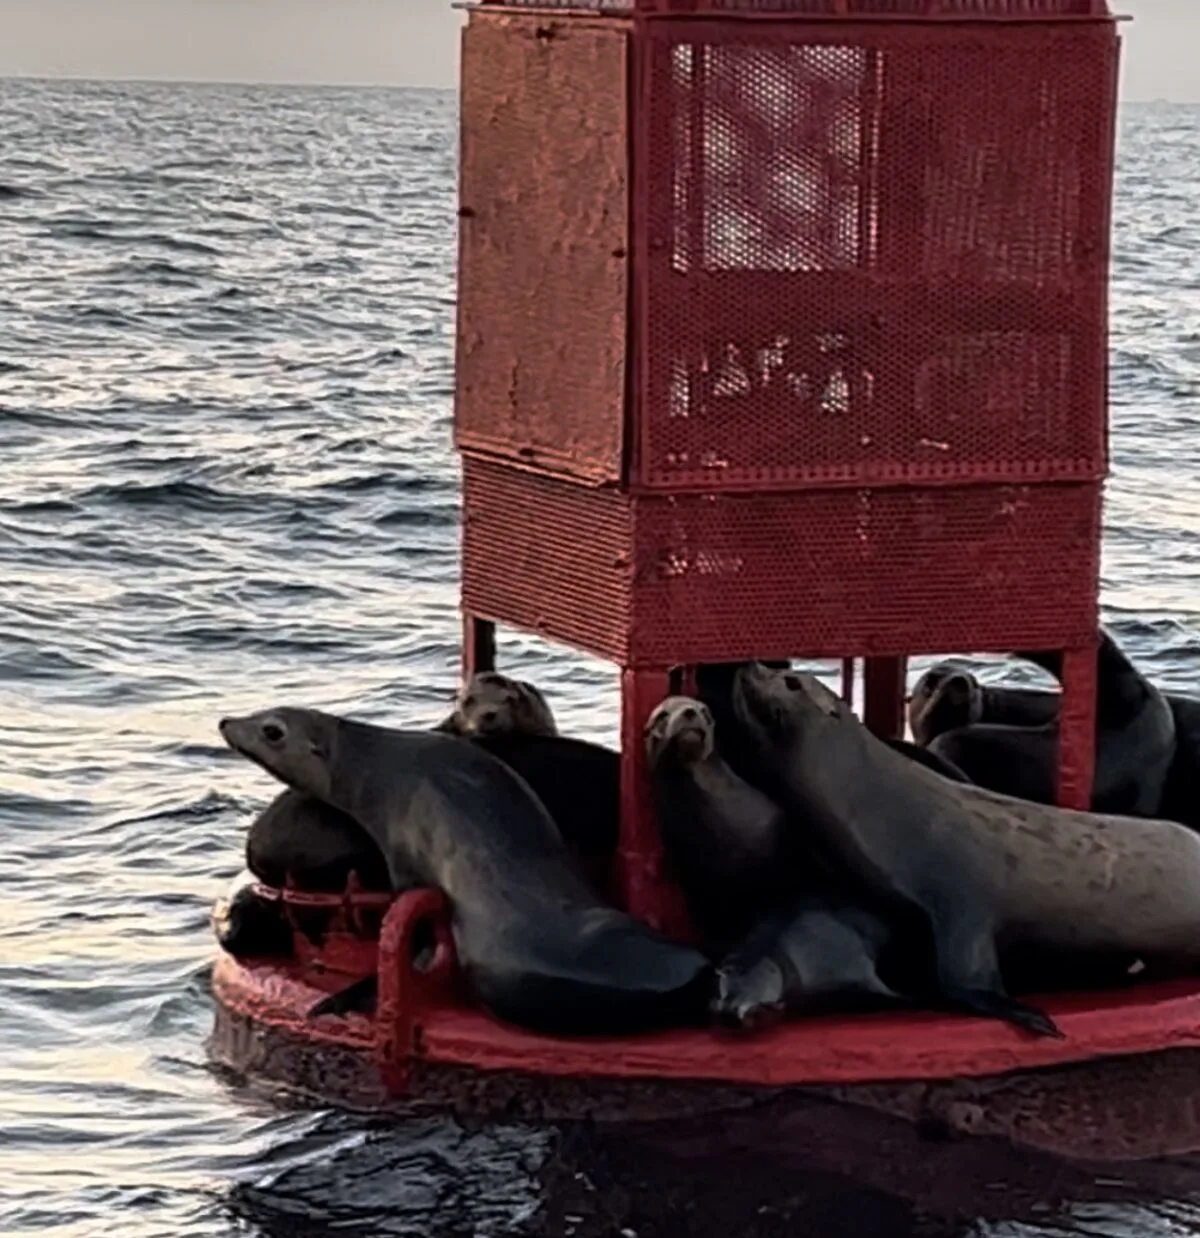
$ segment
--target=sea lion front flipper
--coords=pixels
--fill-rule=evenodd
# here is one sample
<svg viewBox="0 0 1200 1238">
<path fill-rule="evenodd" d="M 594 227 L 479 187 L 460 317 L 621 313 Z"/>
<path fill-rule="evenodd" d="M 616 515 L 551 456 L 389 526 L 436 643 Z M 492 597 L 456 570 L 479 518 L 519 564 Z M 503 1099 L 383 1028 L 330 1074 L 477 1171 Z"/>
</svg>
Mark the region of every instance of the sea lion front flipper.
<svg viewBox="0 0 1200 1238">
<path fill-rule="evenodd" d="M 313 1019 L 326 1015 L 343 1015 L 351 1012 L 372 1013 L 377 999 L 378 979 L 377 974 L 371 974 L 330 995 L 314 1004 L 308 1012 L 308 1018 Z"/>
<path fill-rule="evenodd" d="M 1065 1036 L 1048 1015 L 1009 996 L 1002 979 L 992 926 L 975 914 L 957 908 L 935 919 L 934 930 L 938 984 L 942 995 L 951 1004 L 980 1015 L 1011 1023 L 1033 1034 L 1061 1039 Z"/>
</svg>

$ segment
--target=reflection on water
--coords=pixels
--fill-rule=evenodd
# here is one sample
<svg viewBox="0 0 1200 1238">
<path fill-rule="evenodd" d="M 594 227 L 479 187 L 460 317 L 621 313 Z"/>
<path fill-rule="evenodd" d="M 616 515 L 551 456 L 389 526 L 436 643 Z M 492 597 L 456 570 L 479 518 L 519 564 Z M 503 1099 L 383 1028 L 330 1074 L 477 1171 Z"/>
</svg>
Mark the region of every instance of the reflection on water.
<svg viewBox="0 0 1200 1238">
<path fill-rule="evenodd" d="M 880 1115 L 766 1111 L 614 1132 L 596 1123 L 539 1127 L 418 1117 L 386 1124 L 303 1106 L 218 1076 L 206 1062 L 210 903 L 238 869 L 245 821 L 274 792 L 269 780 L 219 746 L 214 720 L 284 698 L 397 722 L 437 717 L 456 675 L 457 468 L 449 446 L 456 122 L 451 96 L 420 92 L 0 82 L 0 996 L 0 1230 L 184 1238 L 232 1234 L 741 1234 L 752 1235 L 1177 1234 L 1200 1225 L 1190 1163 L 1141 1168 L 1137 1180 L 983 1142 L 937 1139 Z M 1159 106 L 1128 111 L 1123 134 L 1113 365 L 1115 480 L 1110 490 L 1104 600 L 1124 642 L 1163 684 L 1200 685 L 1198 422 L 1194 399 L 1200 379 L 1200 112 Z M 567 731 L 614 742 L 615 683 L 610 667 L 506 633 L 502 660 L 543 685 Z"/>
</svg>

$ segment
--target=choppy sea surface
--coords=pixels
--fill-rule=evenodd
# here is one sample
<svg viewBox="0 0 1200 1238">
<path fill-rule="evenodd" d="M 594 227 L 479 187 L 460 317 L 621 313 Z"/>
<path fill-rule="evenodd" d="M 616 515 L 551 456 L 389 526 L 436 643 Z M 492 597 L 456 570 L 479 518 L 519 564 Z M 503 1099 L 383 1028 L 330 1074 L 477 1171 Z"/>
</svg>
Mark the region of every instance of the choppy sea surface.
<svg viewBox="0 0 1200 1238">
<path fill-rule="evenodd" d="M 693 1161 L 600 1170 L 560 1131 L 428 1119 L 387 1124 L 282 1101 L 217 1075 L 207 1061 L 211 902 L 240 867 L 245 824 L 276 788 L 218 743 L 217 717 L 287 699 L 383 720 L 428 722 L 453 689 L 457 666 L 457 469 L 450 445 L 457 112 L 451 93 L 0 81 L 0 1231 L 190 1238 L 229 1234 L 508 1234 L 540 1225 L 565 1233 L 1158 1234 L 1197 1232 L 1200 1208 L 1178 1198 L 1151 1209 L 1043 1200 L 1052 1221 L 1012 1223 L 997 1202 L 949 1220 L 925 1203 L 828 1177 L 801 1187 Z M 1105 615 L 1135 657 L 1160 683 L 1200 690 L 1200 109 L 1132 105 L 1123 111 L 1112 337 L 1113 453 L 1104 582 Z M 545 686 L 567 731 L 614 741 L 615 681 L 607 667 L 508 633 L 501 656 Z M 552 1166 L 579 1197 L 550 1221 Z"/>
</svg>

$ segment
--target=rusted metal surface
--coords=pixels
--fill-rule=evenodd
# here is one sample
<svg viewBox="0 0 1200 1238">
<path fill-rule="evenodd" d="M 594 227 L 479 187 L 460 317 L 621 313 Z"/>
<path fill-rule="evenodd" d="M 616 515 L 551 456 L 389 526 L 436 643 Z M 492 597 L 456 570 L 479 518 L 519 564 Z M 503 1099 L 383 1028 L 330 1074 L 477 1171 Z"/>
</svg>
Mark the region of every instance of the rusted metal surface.
<svg viewBox="0 0 1200 1238">
<path fill-rule="evenodd" d="M 671 15 L 683 13 L 750 14 L 784 14 L 805 18 L 909 20 L 915 17 L 950 19 L 965 17 L 978 20 L 1033 22 L 1038 20 L 1103 19 L 1111 16 L 1107 0 L 481 0 L 484 8 L 590 13 L 603 12 Z"/>
<path fill-rule="evenodd" d="M 462 60 L 462 130 L 456 428 L 456 443 L 463 449 L 498 454 L 593 482 L 615 482 L 620 478 L 625 404 L 628 222 L 627 24 L 602 21 L 516 18 L 474 12 L 464 33 Z"/>
<path fill-rule="evenodd" d="M 464 461 L 463 600 L 469 611 L 533 630 L 627 666 L 647 669 L 749 658 L 888 656 L 1087 647 L 1096 637 L 1101 503 L 1099 488 L 1058 486 L 812 491 L 801 494 L 622 496 L 469 459 Z"/>
<path fill-rule="evenodd" d="M 398 1034 L 412 1052 L 401 1073 L 390 1073 L 380 1046 L 388 1040 L 371 1019 L 358 1015 L 307 1021 L 303 1012 L 325 991 L 280 967 L 245 967 L 223 955 L 214 974 L 217 1015 L 209 1051 L 226 1068 L 357 1109 L 449 1107 L 457 1112 L 542 1120 L 570 1117 L 622 1122 L 756 1108 L 784 1096 L 824 1096 L 964 1135 L 998 1136 L 1060 1155 L 1098 1160 L 1130 1160 L 1181 1153 L 1200 1146 L 1200 986 L 1178 984 L 1046 1003 L 1068 1034 L 1065 1043 L 1030 1039 L 992 1021 L 934 1015 L 890 1016 L 872 1019 L 799 1021 L 766 1036 L 730 1040 L 709 1033 L 679 1032 L 615 1041 L 557 1041 L 521 1033 L 428 990 L 397 1021 Z M 897 1077 L 916 1068 L 921 1077 Z"/>
</svg>

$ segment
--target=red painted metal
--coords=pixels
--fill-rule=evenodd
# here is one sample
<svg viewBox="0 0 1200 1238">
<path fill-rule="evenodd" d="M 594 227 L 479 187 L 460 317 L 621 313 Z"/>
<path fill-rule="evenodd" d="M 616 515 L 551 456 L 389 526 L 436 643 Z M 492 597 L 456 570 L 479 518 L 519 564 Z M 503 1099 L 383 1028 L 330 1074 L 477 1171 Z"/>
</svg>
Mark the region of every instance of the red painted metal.
<svg viewBox="0 0 1200 1238">
<path fill-rule="evenodd" d="M 1093 485 L 965 486 L 933 491 L 911 487 L 790 493 L 665 495 L 594 490 L 467 455 L 463 461 L 463 604 L 470 612 L 515 624 L 627 666 L 654 668 L 752 658 L 890 656 L 1083 647 L 1096 639 L 1101 490 Z"/>
<path fill-rule="evenodd" d="M 829 19 L 840 22 L 850 17 L 860 20 L 909 21 L 917 17 L 926 21 L 1014 21 L 1018 22 L 1087 20 L 1106 19 L 1111 14 L 1106 0 L 483 0 L 484 7 L 554 11 L 633 13 L 641 15 L 697 13 L 737 14 L 744 17 L 775 16 L 813 20 Z"/>
<path fill-rule="evenodd" d="M 657 862 L 636 724 L 665 690 L 670 667 L 762 657 L 867 658 L 867 723 L 882 734 L 901 733 L 902 660 L 911 654 L 1089 648 L 1096 640 L 1101 490 L 1107 467 L 1106 310 L 1118 39 L 1106 6 L 1089 0 L 724 0 L 708 3 L 637 3 L 628 19 L 508 4 L 473 11 L 464 45 L 464 197 L 458 443 L 463 453 L 463 604 L 466 612 L 526 628 L 617 662 L 625 671 L 622 877 L 625 903 L 659 924 L 672 919 Z M 1064 802 L 1081 803 L 1090 780 L 1091 697 L 1077 669 L 1060 744 Z M 590 312 L 562 315 L 586 283 Z"/>
<path fill-rule="evenodd" d="M 628 669 L 623 672 L 621 688 L 621 743 L 623 760 L 621 770 L 621 816 L 618 861 L 618 874 L 623 904 L 629 912 L 662 931 L 686 940 L 690 933 L 682 897 L 666 876 L 663 847 L 657 831 L 645 761 L 644 731 L 651 712 L 673 691 L 669 673 Z"/>
<path fill-rule="evenodd" d="M 1063 658 L 1063 693 L 1059 724 L 1059 775 L 1058 800 L 1061 805 L 1082 810 L 1091 808 L 1095 761 L 1095 717 L 1097 682 L 1097 641 L 1090 641 L 1081 648 L 1065 650 Z"/>
<path fill-rule="evenodd" d="M 708 1030 L 673 1030 L 625 1038 L 558 1039 L 539 1036 L 500 1022 L 468 1004 L 454 983 L 453 951 L 442 895 L 423 889 L 400 896 L 387 916 L 379 948 L 380 1003 L 376 1020 L 357 1015 L 309 1020 L 307 1010 L 329 990 L 299 968 L 271 963 L 242 963 L 222 954 L 213 975 L 214 992 L 225 1009 L 304 1040 L 316 1040 L 372 1055 L 390 1091 L 402 1093 L 412 1065 L 418 1061 L 562 1076 L 718 1081 L 757 1086 L 794 1086 L 972 1078 L 1200 1045 L 1200 979 L 1131 987 L 1102 993 L 1056 995 L 1037 1000 L 1063 1028 L 1064 1040 L 1033 1037 L 999 1021 L 930 1012 L 805 1018 L 750 1037 L 731 1038 Z M 425 973 L 416 969 L 411 954 L 421 924 L 431 924 L 438 943 L 433 963 Z"/>
<path fill-rule="evenodd" d="M 864 669 L 864 722 L 875 734 L 891 738 L 903 738 L 905 731 L 906 659 L 899 657 L 866 659 Z"/>
<path fill-rule="evenodd" d="M 475 674 L 494 670 L 496 665 L 496 651 L 495 624 L 491 621 L 480 619 L 469 613 L 464 613 L 463 620 L 462 669 L 464 680 L 468 679 Z"/>
<path fill-rule="evenodd" d="M 620 898 L 633 913 L 673 934 L 686 933 L 681 900 L 666 876 L 644 766 L 642 727 L 663 696 L 686 687 L 696 664 L 759 658 L 841 658 L 849 693 L 855 657 L 865 659 L 866 723 L 881 734 L 901 734 L 905 658 L 916 654 L 1053 649 L 1064 651 L 1059 798 L 1082 805 L 1092 784 L 1101 490 L 1107 467 L 1107 292 L 1118 38 L 1103 0 L 510 0 L 473 9 L 464 33 L 456 441 L 463 458 L 462 593 L 465 671 L 494 664 L 494 623 L 511 623 L 615 661 L 622 669 Z M 285 966 L 218 960 L 213 989 L 251 1057 L 256 1027 L 370 1064 L 382 1093 L 399 1094 L 431 1063 L 561 1076 L 720 1082 L 758 1087 L 980 1077 L 1200 1044 L 1200 982 L 1045 999 L 1067 1039 L 1032 1038 L 1001 1022 L 932 1013 L 801 1020 L 735 1043 L 699 1029 L 626 1039 L 547 1040 L 501 1024 L 463 1001 L 443 896 L 413 890 L 388 909 L 377 941 L 354 896 L 333 910 L 337 930 L 314 948 L 296 916 L 297 958 Z M 379 1016 L 307 1019 L 315 999 L 378 968 Z M 432 939 L 432 963 L 422 972 L 413 952 Z"/>
</svg>

